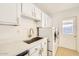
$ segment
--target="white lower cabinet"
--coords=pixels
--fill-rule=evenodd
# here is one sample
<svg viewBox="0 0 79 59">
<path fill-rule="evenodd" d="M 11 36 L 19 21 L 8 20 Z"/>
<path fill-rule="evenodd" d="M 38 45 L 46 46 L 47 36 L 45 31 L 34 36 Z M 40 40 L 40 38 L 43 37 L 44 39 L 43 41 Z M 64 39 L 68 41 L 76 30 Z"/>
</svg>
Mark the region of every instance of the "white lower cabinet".
<svg viewBox="0 0 79 59">
<path fill-rule="evenodd" d="M 35 45 L 37 46 L 33 46 L 33 47 L 29 49 L 29 56 L 47 56 L 47 39 L 42 40 L 44 39 L 42 39 L 41 43 L 37 44 Z"/>
<path fill-rule="evenodd" d="M 42 42 L 42 56 L 47 56 L 47 40 L 44 40 L 44 42 Z"/>
<path fill-rule="evenodd" d="M 39 44 L 33 47 L 29 50 L 29 55 L 32 56 L 40 56 L 41 55 L 40 51 L 41 53 L 40 49 L 41 51 L 41 44 Z"/>
<path fill-rule="evenodd" d="M 29 54 L 24 55 L 27 56 L 29 56 Z"/>
</svg>

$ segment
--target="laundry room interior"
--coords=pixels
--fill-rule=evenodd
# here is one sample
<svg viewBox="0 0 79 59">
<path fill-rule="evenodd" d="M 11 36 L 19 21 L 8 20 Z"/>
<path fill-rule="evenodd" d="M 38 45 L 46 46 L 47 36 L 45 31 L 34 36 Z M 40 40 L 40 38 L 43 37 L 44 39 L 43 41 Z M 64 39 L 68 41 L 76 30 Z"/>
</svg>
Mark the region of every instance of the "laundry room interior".
<svg viewBox="0 0 79 59">
<path fill-rule="evenodd" d="M 0 56 L 79 56 L 79 3 L 0 3 Z"/>
</svg>

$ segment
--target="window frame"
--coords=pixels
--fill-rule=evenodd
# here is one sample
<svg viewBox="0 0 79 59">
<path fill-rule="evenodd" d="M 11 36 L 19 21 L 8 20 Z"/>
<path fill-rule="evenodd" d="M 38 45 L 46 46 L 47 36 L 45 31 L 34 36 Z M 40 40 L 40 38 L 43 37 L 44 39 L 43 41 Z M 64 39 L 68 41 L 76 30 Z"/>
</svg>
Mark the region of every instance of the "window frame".
<svg viewBox="0 0 79 59">
<path fill-rule="evenodd" d="M 76 29 L 76 17 L 67 17 L 69 18 L 65 18 L 62 22 L 62 31 L 63 35 L 75 35 L 77 30 Z M 72 26 L 72 30 L 71 33 L 66 33 L 64 32 L 64 28 L 65 26 L 69 26 L 69 24 L 71 22 L 70 26 L 71 25 L 72 25 L 71 28 Z M 66 24 L 67 22 L 68 24 Z M 64 23 L 65 23 L 65 24 L 64 25 Z"/>
</svg>

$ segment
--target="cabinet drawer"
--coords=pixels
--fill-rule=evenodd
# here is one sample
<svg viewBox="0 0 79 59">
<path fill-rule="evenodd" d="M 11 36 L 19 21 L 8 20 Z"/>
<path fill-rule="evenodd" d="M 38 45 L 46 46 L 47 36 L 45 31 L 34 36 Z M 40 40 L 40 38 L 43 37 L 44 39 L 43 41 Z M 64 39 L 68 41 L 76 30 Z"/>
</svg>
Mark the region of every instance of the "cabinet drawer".
<svg viewBox="0 0 79 59">
<path fill-rule="evenodd" d="M 39 53 L 41 48 L 41 45 L 36 45 L 38 46 L 32 47 L 29 51 L 29 55 L 33 55 L 35 53 Z"/>
</svg>

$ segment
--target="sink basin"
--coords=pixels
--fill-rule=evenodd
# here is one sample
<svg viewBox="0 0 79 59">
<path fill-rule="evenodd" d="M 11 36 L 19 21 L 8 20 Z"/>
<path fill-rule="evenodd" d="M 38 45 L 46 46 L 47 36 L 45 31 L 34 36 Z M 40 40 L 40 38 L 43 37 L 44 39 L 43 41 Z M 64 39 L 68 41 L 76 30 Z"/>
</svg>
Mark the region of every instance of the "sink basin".
<svg viewBox="0 0 79 59">
<path fill-rule="evenodd" d="M 30 40 L 28 40 L 24 41 L 24 42 L 29 44 L 39 40 L 44 38 L 40 37 L 35 37 Z"/>
</svg>

